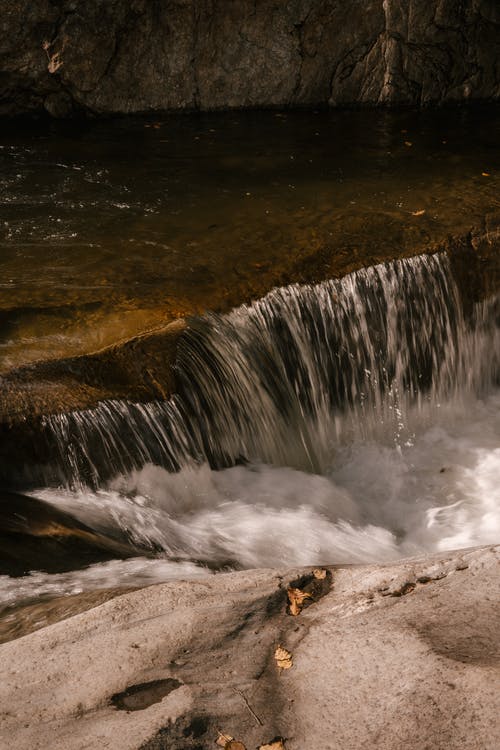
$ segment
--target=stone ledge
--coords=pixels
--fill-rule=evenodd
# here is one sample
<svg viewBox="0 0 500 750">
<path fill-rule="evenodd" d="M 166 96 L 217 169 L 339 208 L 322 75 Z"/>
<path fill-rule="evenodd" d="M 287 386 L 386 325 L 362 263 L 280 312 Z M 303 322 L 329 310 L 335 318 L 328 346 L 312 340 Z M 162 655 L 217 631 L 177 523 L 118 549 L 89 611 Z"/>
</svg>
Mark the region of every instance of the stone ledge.
<svg viewBox="0 0 500 750">
<path fill-rule="evenodd" d="M 286 586 L 310 570 L 254 570 L 153 586 L 120 596 L 93 609 L 0 647 L 1 739 L 18 750 L 44 748 L 75 750 L 90 746 L 121 750 L 174 750 L 187 747 L 212 748 L 218 729 L 239 739 L 250 749 L 279 735 L 286 738 L 286 750 L 316 747 L 369 748 L 422 750 L 426 747 L 468 750 L 494 749 L 500 742 L 499 710 L 500 654 L 498 648 L 500 576 L 500 547 L 489 547 L 434 554 L 388 564 L 331 568 L 331 590 L 296 617 L 286 614 Z M 116 693 L 163 681 L 181 685 L 147 708 L 130 712 L 116 710 L 111 700 Z M 279 674 L 272 654 L 279 643 L 293 654 L 293 667 Z"/>
</svg>

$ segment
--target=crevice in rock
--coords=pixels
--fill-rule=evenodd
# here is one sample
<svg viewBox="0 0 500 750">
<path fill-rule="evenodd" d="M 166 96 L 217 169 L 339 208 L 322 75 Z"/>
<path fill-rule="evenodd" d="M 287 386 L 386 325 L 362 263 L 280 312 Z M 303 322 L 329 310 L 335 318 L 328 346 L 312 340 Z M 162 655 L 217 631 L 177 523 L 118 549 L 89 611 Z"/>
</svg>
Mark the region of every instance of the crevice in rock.
<svg viewBox="0 0 500 750">
<path fill-rule="evenodd" d="M 177 679 L 167 678 L 139 684 L 131 685 L 122 692 L 114 694 L 111 698 L 111 702 L 118 710 L 133 711 L 143 710 L 154 704 L 159 702 L 170 693 L 180 687 L 181 683 Z"/>
</svg>

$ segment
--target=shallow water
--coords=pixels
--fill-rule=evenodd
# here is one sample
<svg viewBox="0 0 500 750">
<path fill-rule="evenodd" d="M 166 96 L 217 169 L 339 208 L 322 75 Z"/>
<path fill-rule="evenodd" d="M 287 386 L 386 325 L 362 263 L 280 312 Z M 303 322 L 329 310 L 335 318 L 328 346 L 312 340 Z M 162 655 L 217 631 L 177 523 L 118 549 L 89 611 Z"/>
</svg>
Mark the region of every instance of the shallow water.
<svg viewBox="0 0 500 750">
<path fill-rule="evenodd" d="M 336 274 L 407 252 L 480 223 L 486 213 L 500 207 L 500 160 L 498 148 L 500 109 L 496 108 L 415 113 L 373 112 L 241 113 L 170 117 L 159 122 L 129 119 L 105 122 L 0 125 L 0 371 L 34 360 L 90 351 L 178 316 L 207 310 L 224 310 L 253 296 L 259 296 L 284 279 L 314 277 L 315 254 L 326 248 Z M 316 278 L 325 278 L 330 267 L 319 268 Z"/>
</svg>

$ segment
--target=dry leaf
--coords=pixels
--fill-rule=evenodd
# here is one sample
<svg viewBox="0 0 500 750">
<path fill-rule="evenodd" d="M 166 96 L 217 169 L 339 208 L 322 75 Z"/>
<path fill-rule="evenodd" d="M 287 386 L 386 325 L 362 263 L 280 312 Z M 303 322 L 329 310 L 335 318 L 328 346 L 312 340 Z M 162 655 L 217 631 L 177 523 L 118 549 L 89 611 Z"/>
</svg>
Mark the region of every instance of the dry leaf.
<svg viewBox="0 0 500 750">
<path fill-rule="evenodd" d="M 219 732 L 219 736 L 217 740 L 216 739 L 216 744 L 224 748 L 224 750 L 247 750 L 243 743 L 237 741 L 232 737 Z"/>
<path fill-rule="evenodd" d="M 305 599 L 309 598 L 313 598 L 311 594 L 296 588 L 288 588 L 287 592 L 289 603 L 289 610 L 291 615 L 296 616 L 300 613 L 303 607 L 303 603 Z"/>
<path fill-rule="evenodd" d="M 285 750 L 285 746 L 283 738 L 277 737 L 268 744 L 261 745 L 258 750 Z"/>
<path fill-rule="evenodd" d="M 490 173 L 486 172 L 482 172 L 482 176 L 486 177 L 490 176 Z"/>
<path fill-rule="evenodd" d="M 427 212 L 423 209 L 419 210 L 412 212 L 412 216 L 420 216 L 425 214 Z"/>
<path fill-rule="evenodd" d="M 216 744 L 224 748 L 226 747 L 227 743 L 231 742 L 233 739 L 230 735 L 226 735 L 220 732 L 219 731 L 219 735 L 216 741 Z"/>
<path fill-rule="evenodd" d="M 413 145 L 412 142 L 408 141 L 405 141 L 404 144 L 405 146 L 410 147 Z"/>
<path fill-rule="evenodd" d="M 314 578 L 319 580 L 323 580 L 325 579 L 327 575 L 327 571 L 324 569 L 314 569 L 313 572 Z"/>
<path fill-rule="evenodd" d="M 277 663 L 277 666 L 281 669 L 287 669 L 291 668 L 293 663 L 292 658 L 292 654 L 280 645 L 275 650 L 274 657 Z"/>
</svg>

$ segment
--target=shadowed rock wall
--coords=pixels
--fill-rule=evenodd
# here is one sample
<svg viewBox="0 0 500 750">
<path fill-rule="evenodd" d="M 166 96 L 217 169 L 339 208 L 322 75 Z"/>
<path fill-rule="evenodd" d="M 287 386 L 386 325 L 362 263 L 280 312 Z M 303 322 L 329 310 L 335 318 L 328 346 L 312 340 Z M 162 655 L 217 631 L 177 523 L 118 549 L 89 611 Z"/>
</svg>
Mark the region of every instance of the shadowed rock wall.
<svg viewBox="0 0 500 750">
<path fill-rule="evenodd" d="M 497 0 L 290 0 L 229 0 L 223 3 L 212 0 L 39 0 L 5 0 L 0 21 L 0 115 L 47 110 L 53 116 L 67 116 L 80 109 L 99 114 L 189 109 L 202 110 L 232 107 L 260 107 L 304 105 L 422 105 L 457 101 L 498 99 L 500 95 L 500 6 Z"/>
</svg>

